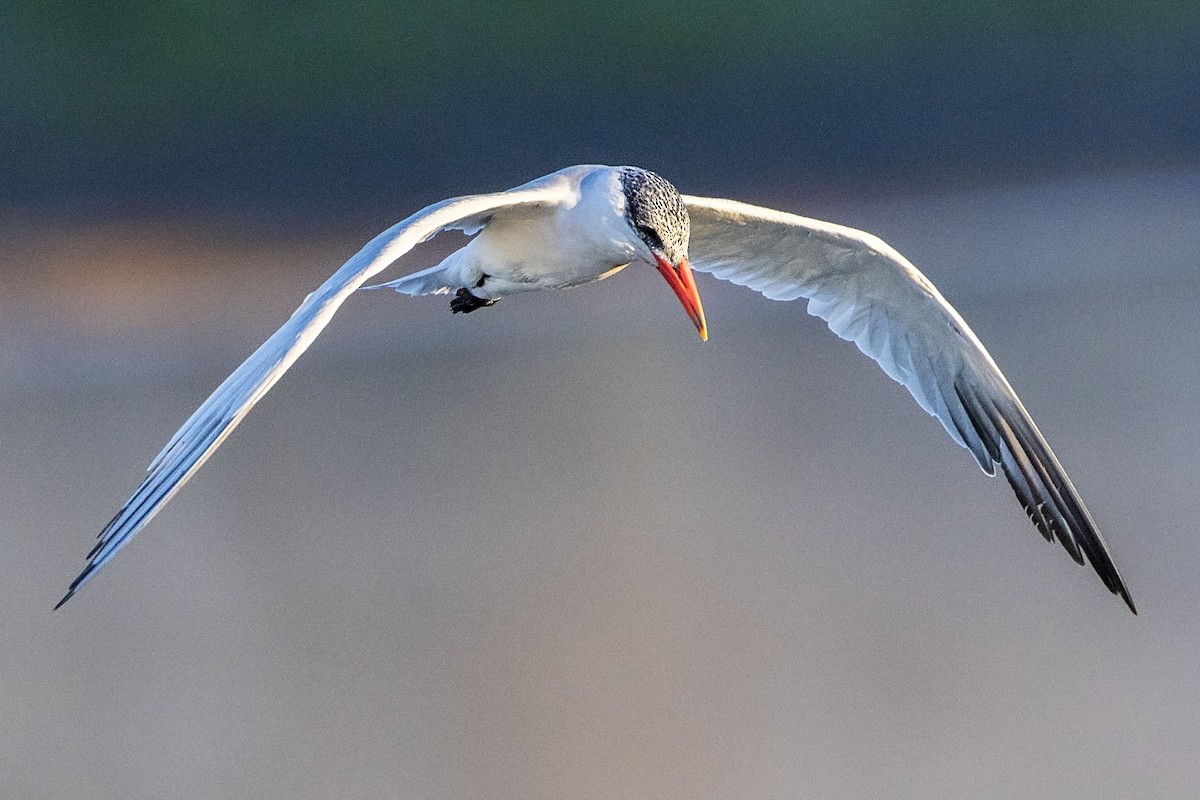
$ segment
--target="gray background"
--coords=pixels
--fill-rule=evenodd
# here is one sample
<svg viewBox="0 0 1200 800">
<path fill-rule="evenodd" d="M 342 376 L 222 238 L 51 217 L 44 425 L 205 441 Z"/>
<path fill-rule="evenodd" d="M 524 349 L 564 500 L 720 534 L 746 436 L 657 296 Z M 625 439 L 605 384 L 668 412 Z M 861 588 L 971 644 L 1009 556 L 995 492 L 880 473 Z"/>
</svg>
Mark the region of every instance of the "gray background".
<svg viewBox="0 0 1200 800">
<path fill-rule="evenodd" d="M 0 520 L 0 787 L 11 798 L 358 798 L 1196 797 L 1200 780 L 1195 447 L 1200 444 L 1199 193 L 1193 52 L 1165 58 L 1153 37 L 1110 40 L 1103 25 L 1054 40 L 1013 39 L 1001 58 L 977 57 L 985 38 L 928 37 L 845 73 L 828 51 L 820 88 L 774 83 L 760 59 L 661 79 L 630 106 L 619 80 L 571 93 L 579 72 L 564 72 L 557 90 L 491 100 L 468 79 L 433 113 L 427 106 L 359 125 L 269 108 L 256 118 L 218 92 L 206 127 L 162 124 L 139 141 L 112 120 L 99 120 L 90 139 L 30 102 L 51 81 L 32 58 L 15 95 L 29 114 L 6 118 L 0 298 L 0 492 L 6 511 Z M 598 286 L 512 299 L 470 317 L 451 317 L 444 301 L 375 293 L 352 298 L 327 331 L 169 508 L 80 597 L 51 613 L 96 532 L 135 486 L 142 468 L 195 406 L 339 264 L 385 225 L 440 196 L 507 186 L 567 163 L 597 160 L 657 167 L 687 192 L 719 192 L 875 231 L 925 270 L 974 327 L 1025 401 L 1091 508 L 1141 609 L 1138 618 L 1031 527 L 1003 479 L 987 479 L 898 385 L 802 309 L 700 277 L 712 338 L 704 345 L 659 277 L 632 269 Z M 455 238 L 415 251 L 396 272 L 432 263 Z M 118 87 L 116 76 L 79 70 L 76 87 Z M 36 37 L 6 53 L 41 53 Z M 14 11 L 0 33 L 20 39 Z"/>
</svg>

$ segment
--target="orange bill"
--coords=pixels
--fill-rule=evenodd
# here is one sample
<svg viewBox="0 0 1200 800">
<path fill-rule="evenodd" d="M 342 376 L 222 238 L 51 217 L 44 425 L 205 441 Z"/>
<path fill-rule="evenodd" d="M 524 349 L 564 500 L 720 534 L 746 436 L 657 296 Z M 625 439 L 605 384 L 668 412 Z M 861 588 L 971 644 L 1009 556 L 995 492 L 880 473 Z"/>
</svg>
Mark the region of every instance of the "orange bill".
<svg viewBox="0 0 1200 800">
<path fill-rule="evenodd" d="M 682 259 L 678 266 L 673 266 L 666 260 L 656 254 L 657 267 L 659 271 L 678 297 L 686 312 L 698 330 L 703 341 L 707 341 L 707 331 L 703 307 L 692 274 L 687 258 Z"/>
</svg>

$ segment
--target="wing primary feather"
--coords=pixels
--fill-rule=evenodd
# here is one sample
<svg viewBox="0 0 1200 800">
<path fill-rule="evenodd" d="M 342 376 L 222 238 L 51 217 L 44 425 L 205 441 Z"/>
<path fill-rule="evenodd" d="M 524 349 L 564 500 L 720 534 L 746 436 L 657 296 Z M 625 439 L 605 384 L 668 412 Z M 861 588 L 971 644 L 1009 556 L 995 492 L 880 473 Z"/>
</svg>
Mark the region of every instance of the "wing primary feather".
<svg viewBox="0 0 1200 800">
<path fill-rule="evenodd" d="M 1054 473 L 1062 470 L 1050 468 L 1046 465 L 1048 448 L 1038 447 L 1038 437 L 1031 436 L 1028 428 L 1022 429 L 1017 424 L 1023 415 L 1018 411 L 1005 414 L 987 396 L 981 396 L 979 400 L 1002 435 L 1008 451 L 1017 461 L 1029 481 L 1050 530 L 1077 563 L 1083 564 L 1084 560 L 1079 548 L 1079 541 L 1091 535 L 1098 535 L 1088 515 L 1069 499 L 1074 492 L 1062 492 L 1060 482 L 1055 481 Z"/>
<path fill-rule="evenodd" d="M 984 473 L 989 476 L 995 476 L 995 465 L 998 460 L 994 458 L 988 447 L 988 440 L 979 434 L 977 427 L 971 418 L 969 410 L 958 393 L 957 384 L 954 389 L 959 402 L 954 402 L 949 396 L 945 397 L 945 405 L 948 413 L 965 447 L 969 450 Z"/>
<path fill-rule="evenodd" d="M 1000 461 L 1010 484 L 1032 520 L 1048 541 L 1055 537 L 1078 563 L 1084 564 L 1084 556 L 1109 590 L 1121 597 L 1133 613 L 1137 613 L 1135 604 L 1109 553 L 1103 538 L 1062 468 L 1019 401 L 1012 400 L 1006 413 L 1001 411 L 996 403 L 983 392 L 960 381 L 956 385 L 957 392 L 985 438 L 991 433 L 997 436 L 997 444 L 1001 445 Z M 989 423 L 981 425 L 980 415 Z"/>
<path fill-rule="evenodd" d="M 1026 513 L 1047 542 L 1053 541 L 1053 533 L 1044 515 L 1042 506 L 1037 499 L 1038 493 L 1032 474 L 1020 465 L 1009 450 L 1003 435 L 982 406 L 977 396 L 969 389 L 964 387 L 960 379 L 955 385 L 956 392 L 970 416 L 979 436 L 986 444 L 990 455 L 994 462 L 1000 464 L 1009 483 Z"/>
<path fill-rule="evenodd" d="M 1110 590 L 1120 595 L 1136 614 L 1136 609 L 1110 554 L 1103 538 L 1074 487 L 1037 428 L 1016 400 L 1015 409 L 1011 415 L 1012 423 L 1022 442 L 1031 453 L 1035 464 L 1040 466 L 1043 473 L 1077 526 L 1073 531 L 1076 543 L 1083 552 Z"/>
<path fill-rule="evenodd" d="M 959 401 L 957 408 L 961 408 L 966 416 L 966 425 L 961 425 L 955 420 L 965 440 L 978 442 L 979 450 L 974 453 L 984 471 L 990 475 L 995 475 L 995 464 L 1002 463 L 1002 456 L 995 435 L 989 435 L 990 427 L 985 422 L 971 395 L 960 387 L 961 378 L 957 378 L 953 384 L 955 393 Z"/>
<path fill-rule="evenodd" d="M 220 436 L 220 421 L 211 425 L 206 434 L 164 473 L 157 474 L 146 480 L 107 527 L 108 531 L 88 557 L 105 563 L 121 548 L 130 536 L 161 508 L 166 495 L 183 487 L 190 473 L 200 466 L 199 456 Z"/>
<path fill-rule="evenodd" d="M 1080 529 L 1078 522 L 1068 520 L 1065 506 L 1046 476 L 1043 465 L 1024 448 L 1021 441 L 1017 438 L 1008 422 L 993 409 L 989 409 L 989 415 L 1005 443 L 1006 475 L 1012 472 L 1006 465 L 1014 462 L 1032 496 L 1032 508 L 1025 509 L 1032 516 L 1048 542 L 1057 539 L 1075 562 L 1081 565 L 1085 563 L 1072 532 Z"/>
<path fill-rule="evenodd" d="M 259 351 L 257 351 L 248 358 L 246 363 L 227 378 L 181 427 L 172 437 L 167 444 L 153 460 L 148 468 L 148 472 L 153 472 L 179 445 L 190 437 L 198 426 L 202 425 L 205 419 L 211 419 L 213 415 L 212 408 L 214 404 L 223 403 L 235 389 L 248 365 L 257 366 Z"/>
</svg>

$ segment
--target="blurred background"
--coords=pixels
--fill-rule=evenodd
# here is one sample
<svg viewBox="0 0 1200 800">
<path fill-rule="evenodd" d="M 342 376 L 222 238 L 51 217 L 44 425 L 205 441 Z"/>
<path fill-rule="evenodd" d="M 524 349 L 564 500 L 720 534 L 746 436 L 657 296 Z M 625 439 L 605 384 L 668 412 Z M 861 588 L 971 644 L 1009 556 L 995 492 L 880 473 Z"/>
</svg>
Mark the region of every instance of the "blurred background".
<svg viewBox="0 0 1200 800">
<path fill-rule="evenodd" d="M 3 418 L 0 596 L 0 781 L 8 797 L 517 798 L 1192 797 L 1200 782 L 1195 448 L 1200 444 L 1200 44 L 1200 6 L 1192 2 L 904 2 L 426 3 L 64 2 L 0 7 L 0 396 Z M 633 163 L 662 172 L 682 190 L 759 202 L 877 232 L 926 271 L 975 328 L 1026 402 L 1096 516 L 1142 612 L 1132 617 L 1093 574 L 1037 535 L 1002 479 L 987 479 L 898 385 L 802 309 L 700 277 L 712 338 L 704 346 L 658 276 L 629 271 L 596 287 L 511 299 L 481 314 L 451 318 L 445 300 L 371 294 L 351 299 L 325 334 L 143 536 L 65 609 L 51 613 L 98 530 L 137 484 L 144 466 L 191 411 L 310 291 L 375 233 L 432 200 L 506 187 L 571 163 Z M 415 251 L 390 275 L 434 263 L 458 238 Z"/>
</svg>

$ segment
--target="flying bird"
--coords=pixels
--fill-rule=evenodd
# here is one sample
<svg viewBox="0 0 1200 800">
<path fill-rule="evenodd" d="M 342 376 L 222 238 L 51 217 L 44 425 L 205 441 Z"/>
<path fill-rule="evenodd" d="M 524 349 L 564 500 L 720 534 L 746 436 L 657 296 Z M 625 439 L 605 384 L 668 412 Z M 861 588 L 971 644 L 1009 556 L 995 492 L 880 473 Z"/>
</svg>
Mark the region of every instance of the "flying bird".
<svg viewBox="0 0 1200 800">
<path fill-rule="evenodd" d="M 55 608 L 70 599 L 141 530 L 186 483 L 322 331 L 348 296 L 363 288 L 390 288 L 408 295 L 449 295 L 453 313 L 471 313 L 512 295 L 535 290 L 560 289 L 602 280 L 632 265 L 654 267 L 671 287 L 702 339 L 707 339 L 706 319 L 692 270 L 748 287 L 773 300 L 808 299 L 808 312 L 825 320 L 836 335 L 853 342 L 902 386 L 990 476 L 1000 467 L 1034 525 L 1048 541 L 1057 540 L 1078 564 L 1088 560 L 1107 588 L 1136 612 L 1134 603 L 1088 510 L 1026 409 L 978 338 L 928 279 L 903 256 L 876 236 L 843 226 L 731 200 L 682 195 L 660 175 L 639 168 L 586 165 L 566 168 L 507 191 L 453 198 L 426 207 L 375 237 L 303 301 L 290 318 L 203 402 L 150 464 L 146 479 L 101 532 L 84 568 Z M 474 238 L 433 267 L 373 287 L 363 284 L 418 244 L 446 230 L 460 230 Z"/>
</svg>

